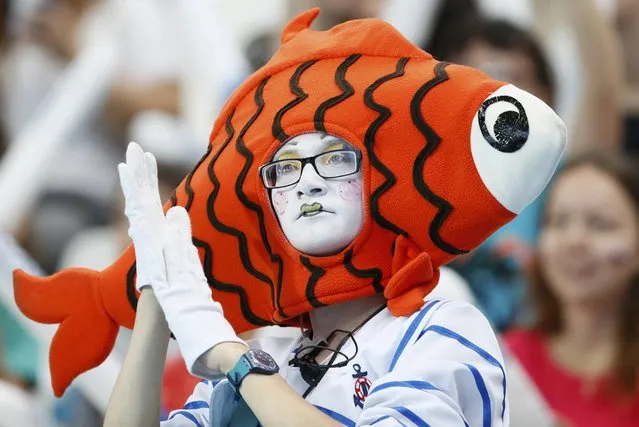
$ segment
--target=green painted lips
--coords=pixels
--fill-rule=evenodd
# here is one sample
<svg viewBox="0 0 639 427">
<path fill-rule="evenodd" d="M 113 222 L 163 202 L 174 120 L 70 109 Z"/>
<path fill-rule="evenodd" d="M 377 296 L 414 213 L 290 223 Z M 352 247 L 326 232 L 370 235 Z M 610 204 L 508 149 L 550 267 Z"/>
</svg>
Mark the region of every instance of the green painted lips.
<svg viewBox="0 0 639 427">
<path fill-rule="evenodd" d="M 316 215 L 322 211 L 322 206 L 320 203 L 316 202 L 310 205 L 308 204 L 303 204 L 300 208 L 300 216 L 304 216 L 308 217 Z"/>
</svg>

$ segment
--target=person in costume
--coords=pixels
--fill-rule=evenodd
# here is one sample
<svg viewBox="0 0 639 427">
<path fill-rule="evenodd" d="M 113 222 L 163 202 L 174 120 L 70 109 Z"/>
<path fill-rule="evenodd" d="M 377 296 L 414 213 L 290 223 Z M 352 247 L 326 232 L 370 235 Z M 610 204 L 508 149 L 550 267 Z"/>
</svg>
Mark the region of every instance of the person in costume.
<svg viewBox="0 0 639 427">
<path fill-rule="evenodd" d="M 168 329 L 175 336 L 190 372 L 205 379 L 191 402 L 166 422 L 216 425 L 234 416 L 255 416 L 264 425 L 330 424 L 365 425 L 373 424 L 507 425 L 506 378 L 496 340 L 485 318 L 468 304 L 425 299 L 438 282 L 439 268 L 460 254 L 468 252 L 517 215 L 546 186 L 565 148 L 565 127 L 553 111 L 536 97 L 473 69 L 439 62 L 404 38 L 386 22 L 373 19 L 351 21 L 324 32 L 308 28 L 319 12 L 316 8 L 297 17 L 283 31 L 281 49 L 233 93 L 212 129 L 209 150 L 164 206 L 165 212 L 177 205 L 165 218 L 155 186 L 155 167 L 152 157 L 132 146 L 120 171 L 133 245 L 107 270 L 66 269 L 50 277 L 36 278 L 17 270 L 14 275 L 15 300 L 24 314 L 38 322 L 61 323 L 49 351 L 54 391 L 59 396 L 76 376 L 100 363 L 111 349 L 118 326 L 137 327 L 106 421 L 114 425 L 158 422 L 159 384 Z M 260 342 L 266 353 L 249 353 L 235 334 L 270 324 L 300 327 L 306 332 L 294 343 Z M 232 379 L 215 385 L 210 381 L 222 372 Z M 259 368 L 235 366 L 248 359 Z M 243 399 L 233 406 L 238 388 Z"/>
</svg>

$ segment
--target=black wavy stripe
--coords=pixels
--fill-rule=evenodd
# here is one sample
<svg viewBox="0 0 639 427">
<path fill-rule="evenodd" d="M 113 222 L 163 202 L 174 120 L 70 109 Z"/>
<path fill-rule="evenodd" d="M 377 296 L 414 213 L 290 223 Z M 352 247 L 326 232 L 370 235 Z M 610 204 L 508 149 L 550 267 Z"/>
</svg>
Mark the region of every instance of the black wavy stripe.
<svg viewBox="0 0 639 427">
<path fill-rule="evenodd" d="M 126 279 L 127 283 L 127 290 L 126 288 L 128 302 L 134 311 L 137 311 L 137 307 L 138 301 L 136 296 L 136 292 L 135 279 L 134 279 L 136 272 L 136 263 L 134 262 L 130 268 L 127 273 Z"/>
<path fill-rule="evenodd" d="M 281 120 L 284 114 L 307 98 L 308 96 L 299 85 L 299 81 L 303 72 L 320 60 L 312 60 L 303 63 L 296 69 L 290 80 L 289 85 L 291 93 L 297 96 L 297 97 L 285 105 L 276 113 L 272 126 L 272 135 L 280 141 L 285 142 L 289 137 L 284 131 L 281 124 Z"/>
<path fill-rule="evenodd" d="M 213 185 L 213 189 L 207 201 L 207 214 L 210 222 L 213 227 L 220 232 L 234 236 L 239 241 L 240 255 L 241 261 L 245 269 L 250 272 L 251 268 L 254 271 L 248 258 L 246 236 L 241 232 L 220 222 L 215 214 L 214 207 L 220 188 L 220 183 L 215 173 L 213 166 L 221 154 L 232 139 L 235 132 L 231 122 L 235 111 L 234 109 L 226 120 L 225 129 L 228 135 L 221 148 L 212 158 L 208 166 L 208 171 L 209 177 Z M 248 307 L 248 302 L 246 294 L 241 286 L 235 285 L 227 284 L 228 291 L 238 294 L 241 300 L 241 305 Z M 257 320 L 257 316 L 253 315 L 252 318 Z"/>
<path fill-rule="evenodd" d="M 278 268 L 278 275 L 277 292 L 270 278 L 266 278 L 271 289 L 271 300 L 274 307 L 276 307 L 282 318 L 287 318 L 279 303 L 280 299 L 283 269 L 283 262 L 281 257 L 273 252 L 267 236 L 263 212 L 259 205 L 249 200 L 243 191 L 243 185 L 253 163 L 253 153 L 245 146 L 244 137 L 249 128 L 251 127 L 262 111 L 264 105 L 263 90 L 268 78 L 262 81 L 255 94 L 255 102 L 258 107 L 255 113 L 241 130 L 236 141 L 236 149 L 246 160 L 235 184 L 235 193 L 242 204 L 257 215 L 259 224 L 261 238 L 264 246 L 269 254 L 271 262 L 276 263 Z"/>
<path fill-rule="evenodd" d="M 352 264 L 352 260 L 353 250 L 351 249 L 345 253 L 344 258 L 344 264 L 347 270 L 356 277 L 364 279 L 371 278 L 372 280 L 372 285 L 376 293 L 382 293 L 384 289 L 381 284 L 382 274 L 381 270 L 377 268 L 369 269 L 358 269 Z"/>
<path fill-rule="evenodd" d="M 318 131 L 326 133 L 326 129 L 324 123 L 325 114 L 328 109 L 340 103 L 354 94 L 354 87 L 345 79 L 345 75 L 349 67 L 353 65 L 362 55 L 360 54 L 354 54 L 346 58 L 337 68 L 335 76 L 335 82 L 343 93 L 322 102 L 316 111 L 314 118 L 315 127 Z"/>
<path fill-rule="evenodd" d="M 371 195 L 371 215 L 376 222 L 382 227 L 396 234 L 407 236 L 408 233 L 387 219 L 380 213 L 379 206 L 379 199 L 383 194 L 395 185 L 396 181 L 395 175 L 379 159 L 374 152 L 375 137 L 378 130 L 388 119 L 391 115 L 391 110 L 375 101 L 373 97 L 373 92 L 386 82 L 393 79 L 404 75 L 404 71 L 409 58 L 400 58 L 394 72 L 381 77 L 365 90 L 364 97 L 364 101 L 367 106 L 378 113 L 379 115 L 368 128 L 365 135 L 365 144 L 370 162 L 371 166 L 377 170 L 384 176 L 385 180 Z"/>
<path fill-rule="evenodd" d="M 426 140 L 426 145 L 419 153 L 414 163 L 413 174 L 413 178 L 414 184 L 419 193 L 430 203 L 436 207 L 438 211 L 429 227 L 429 235 L 434 244 L 443 251 L 453 255 L 457 255 L 469 252 L 468 251 L 460 249 L 444 241 L 439 233 L 445 221 L 453 209 L 452 205 L 447 201 L 433 192 L 427 185 L 424 180 L 424 168 L 426 160 L 436 149 L 441 141 L 441 139 L 427 123 L 421 114 L 421 105 L 424 98 L 431 89 L 449 78 L 445 69 L 448 63 L 438 63 L 435 67 L 435 77 L 424 84 L 416 93 L 411 101 L 411 115 L 413 122 L 418 129 L 424 136 Z"/>
<path fill-rule="evenodd" d="M 204 155 L 198 162 L 192 171 L 187 175 L 185 186 L 185 190 L 188 196 L 187 203 L 185 204 L 185 208 L 188 212 L 190 210 L 194 197 L 194 192 L 191 186 L 191 181 L 193 176 L 197 171 L 200 166 L 205 160 L 211 152 L 212 148 L 212 144 L 209 144 L 207 151 Z"/>
<path fill-rule="evenodd" d="M 192 240 L 195 246 L 203 249 L 205 253 L 204 262 L 204 272 L 210 287 L 223 292 L 234 293 L 238 295 L 240 299 L 240 309 L 245 319 L 256 326 L 265 326 L 273 323 L 260 318 L 251 311 L 248 302 L 248 296 L 243 288 L 239 286 L 221 282 L 214 277 L 212 273 L 213 257 L 213 253 L 211 247 L 205 242 L 194 237 Z"/>
<path fill-rule="evenodd" d="M 171 194 L 169 199 L 173 207 L 177 205 L 177 200 L 176 191 L 174 190 Z"/>
<path fill-rule="evenodd" d="M 311 272 L 311 276 L 308 281 L 306 287 L 306 297 L 309 302 L 313 307 L 318 308 L 326 305 L 317 300 L 315 293 L 315 289 L 316 285 L 319 280 L 325 273 L 325 272 L 322 268 L 312 265 L 309 259 L 304 256 L 300 256 L 300 260 L 303 266 L 307 268 Z"/>
</svg>

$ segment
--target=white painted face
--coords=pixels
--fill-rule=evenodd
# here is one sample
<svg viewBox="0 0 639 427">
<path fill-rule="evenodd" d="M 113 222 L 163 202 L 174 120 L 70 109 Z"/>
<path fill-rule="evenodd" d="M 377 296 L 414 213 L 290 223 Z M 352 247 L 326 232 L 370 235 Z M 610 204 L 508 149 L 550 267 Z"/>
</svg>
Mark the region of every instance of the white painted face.
<svg viewBox="0 0 639 427">
<path fill-rule="evenodd" d="M 276 152 L 269 166 L 262 169 L 262 177 L 267 186 L 278 186 L 271 190 L 271 202 L 282 229 L 290 244 L 301 252 L 313 256 L 323 256 L 337 253 L 349 245 L 359 233 L 363 222 L 362 180 L 359 151 L 350 144 L 339 138 L 322 133 L 308 133 L 292 138 Z M 315 161 L 316 169 L 311 162 L 302 165 L 298 160 L 320 155 Z"/>
</svg>

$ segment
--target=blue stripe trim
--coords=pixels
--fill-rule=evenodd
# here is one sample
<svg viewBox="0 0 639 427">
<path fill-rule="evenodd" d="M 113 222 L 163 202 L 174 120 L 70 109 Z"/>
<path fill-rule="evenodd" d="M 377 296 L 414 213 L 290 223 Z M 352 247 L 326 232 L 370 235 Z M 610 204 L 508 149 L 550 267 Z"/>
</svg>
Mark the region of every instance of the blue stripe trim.
<svg viewBox="0 0 639 427">
<path fill-rule="evenodd" d="M 181 415 L 193 422 L 197 427 L 203 427 L 195 417 L 194 415 L 188 412 L 184 411 L 179 411 L 174 413 L 170 418 L 169 416 L 169 420 L 173 419 L 176 415 Z"/>
<path fill-rule="evenodd" d="M 483 427 L 490 427 L 492 424 L 491 408 L 490 397 L 487 390 L 485 383 L 478 369 L 472 365 L 468 364 L 465 364 L 469 369 L 473 375 L 476 383 L 477 387 L 482 399 L 483 409 Z"/>
<path fill-rule="evenodd" d="M 389 373 L 392 372 L 399 358 L 410 340 L 414 334 L 417 328 L 425 316 L 435 304 L 441 301 L 439 300 L 434 300 L 426 305 L 414 319 L 407 330 L 395 352 L 389 369 Z"/>
<path fill-rule="evenodd" d="M 369 424 L 372 425 L 387 419 L 391 419 L 402 426 L 402 427 L 406 427 L 406 425 L 400 421 L 396 419 L 390 417 L 390 415 L 385 415 L 381 417 Z"/>
<path fill-rule="evenodd" d="M 209 403 L 205 401 L 194 401 L 186 403 L 182 409 L 189 410 L 207 408 L 209 408 Z"/>
<path fill-rule="evenodd" d="M 385 415 L 381 417 L 370 423 L 370 425 L 373 425 L 386 419 L 390 418 L 390 416 L 389 415 Z"/>
<path fill-rule="evenodd" d="M 411 388 L 423 391 L 428 391 L 426 390 L 434 391 L 443 392 L 429 382 L 421 381 L 394 381 L 390 382 L 384 383 L 374 387 L 369 394 L 369 396 L 378 391 L 389 388 L 398 387 Z M 465 425 L 468 426 L 468 425 L 462 413 L 460 415 Z"/>
<path fill-rule="evenodd" d="M 491 364 L 497 367 L 501 370 L 503 379 L 502 381 L 503 391 L 503 396 L 501 416 L 502 422 L 505 414 L 506 390 L 506 377 L 504 369 L 497 359 L 496 359 L 487 352 L 464 337 L 450 330 L 439 325 L 430 326 L 420 333 L 418 339 L 427 332 L 432 331 L 449 338 L 455 339 L 463 345 L 479 355 Z"/>
<path fill-rule="evenodd" d="M 408 419 L 417 426 L 420 427 L 430 427 L 430 425 L 423 420 L 414 413 L 408 409 L 404 407 L 398 406 L 400 407 L 392 407 L 392 409 L 398 412 L 402 415 Z"/>
<path fill-rule="evenodd" d="M 351 427 L 355 427 L 356 423 L 343 415 L 326 408 L 316 405 L 314 405 L 315 407 L 324 413 L 340 423 L 345 426 Z"/>
<path fill-rule="evenodd" d="M 428 390 L 441 391 L 430 383 L 423 381 L 391 381 L 376 386 L 370 391 L 369 396 L 379 391 L 389 388 L 396 387 L 400 387 L 411 388 L 419 390 Z"/>
</svg>

